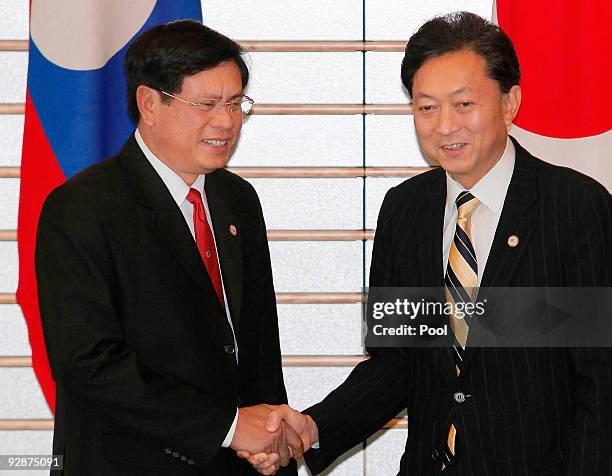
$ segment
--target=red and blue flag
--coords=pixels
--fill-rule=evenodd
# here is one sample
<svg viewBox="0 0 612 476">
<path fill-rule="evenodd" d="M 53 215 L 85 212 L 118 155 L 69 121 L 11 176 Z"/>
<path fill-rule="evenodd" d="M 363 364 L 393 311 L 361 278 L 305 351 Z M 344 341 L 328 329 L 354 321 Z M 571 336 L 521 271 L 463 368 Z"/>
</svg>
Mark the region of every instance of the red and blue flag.
<svg viewBox="0 0 612 476">
<path fill-rule="evenodd" d="M 132 40 L 141 32 L 155 25 L 186 18 L 202 21 L 201 0 L 101 0 L 90 2 L 75 0 L 32 0 L 30 8 L 30 39 L 24 135 L 22 156 L 20 201 L 18 222 L 19 282 L 17 298 L 26 319 L 32 352 L 32 365 L 50 409 L 54 411 L 55 389 L 46 354 L 39 313 L 34 262 L 36 229 L 42 205 L 50 191 L 86 167 L 116 153 L 135 127 L 127 115 L 126 83 L 123 72 L 124 55 Z"/>
</svg>

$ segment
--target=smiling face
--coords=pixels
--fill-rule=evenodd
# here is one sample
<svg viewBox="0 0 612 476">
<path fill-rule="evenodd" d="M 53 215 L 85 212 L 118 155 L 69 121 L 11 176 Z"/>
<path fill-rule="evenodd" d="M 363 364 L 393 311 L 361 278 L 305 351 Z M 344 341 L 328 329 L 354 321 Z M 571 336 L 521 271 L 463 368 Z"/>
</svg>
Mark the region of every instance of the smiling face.
<svg viewBox="0 0 612 476">
<path fill-rule="evenodd" d="M 160 93 L 145 86 L 138 86 L 137 97 L 141 118 L 139 129 L 146 144 L 157 157 L 180 176 L 188 185 L 192 184 L 198 176 L 226 166 L 231 152 L 237 141 L 242 124 L 242 115 L 240 109 L 231 113 L 227 109 L 207 111 L 200 110 L 196 107 L 174 99 L 162 102 Z M 209 69 L 184 78 L 181 89 L 175 95 L 193 102 L 211 102 L 226 103 L 241 97 L 243 90 L 239 69 L 233 61 L 227 61 Z"/>
<path fill-rule="evenodd" d="M 507 140 L 507 127 L 512 123 L 520 104 L 520 86 L 513 86 L 507 94 L 502 94 L 497 81 L 488 76 L 484 58 L 468 49 L 429 59 L 419 68 L 414 76 L 412 92 L 415 129 L 420 145 L 426 156 L 438 164 L 466 189 L 471 188 L 491 169 L 502 156 Z"/>
</svg>

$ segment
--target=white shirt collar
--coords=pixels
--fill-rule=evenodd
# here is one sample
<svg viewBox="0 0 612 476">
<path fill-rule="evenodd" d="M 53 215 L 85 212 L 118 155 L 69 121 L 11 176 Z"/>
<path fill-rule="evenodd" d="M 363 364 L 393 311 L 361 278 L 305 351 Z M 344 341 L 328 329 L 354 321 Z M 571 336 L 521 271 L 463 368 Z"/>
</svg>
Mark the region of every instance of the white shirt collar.
<svg viewBox="0 0 612 476">
<path fill-rule="evenodd" d="M 153 154 L 144 141 L 138 129 L 135 130 L 135 139 L 145 156 L 151 164 L 165 184 L 177 205 L 180 207 L 185 200 L 189 192 L 190 188 L 195 188 L 203 195 L 205 180 L 205 174 L 200 174 L 191 186 L 187 185 L 180 176 Z"/>
<path fill-rule="evenodd" d="M 470 190 L 473 196 L 479 199 L 481 203 L 495 213 L 499 213 L 504 204 L 505 198 L 513 173 L 515 162 L 515 147 L 508 136 L 506 147 L 499 161 Z M 448 213 L 452 212 L 457 196 L 466 189 L 453 179 L 449 173 L 446 173 L 446 181 L 447 189 L 446 206 Z"/>
</svg>

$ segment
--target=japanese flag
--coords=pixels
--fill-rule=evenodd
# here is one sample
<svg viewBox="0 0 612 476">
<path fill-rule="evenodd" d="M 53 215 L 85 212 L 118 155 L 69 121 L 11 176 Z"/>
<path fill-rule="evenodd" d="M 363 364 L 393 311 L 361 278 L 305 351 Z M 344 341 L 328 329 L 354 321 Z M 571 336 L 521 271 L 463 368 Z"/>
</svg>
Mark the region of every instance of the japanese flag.
<svg viewBox="0 0 612 476">
<path fill-rule="evenodd" d="M 496 0 L 493 14 L 499 25 L 511 38 L 515 46 L 521 67 L 522 106 L 510 131 L 530 152 L 546 161 L 576 169 L 596 179 L 612 191 L 612 113 L 612 42 L 610 38 L 609 22 L 612 17 L 612 3 L 608 0 L 591 0 L 587 1 L 561 0 L 535 2 L 531 0 Z"/>
</svg>

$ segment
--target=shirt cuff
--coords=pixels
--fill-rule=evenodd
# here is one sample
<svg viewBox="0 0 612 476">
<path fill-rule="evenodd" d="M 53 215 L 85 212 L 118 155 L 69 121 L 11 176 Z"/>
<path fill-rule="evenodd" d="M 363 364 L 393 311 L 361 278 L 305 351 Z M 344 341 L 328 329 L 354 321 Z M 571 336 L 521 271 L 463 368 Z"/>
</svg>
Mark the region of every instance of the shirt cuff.
<svg viewBox="0 0 612 476">
<path fill-rule="evenodd" d="M 229 430 L 226 437 L 222 443 L 222 447 L 226 448 L 230 447 L 230 445 L 233 439 L 236 429 L 238 420 L 238 416 L 239 412 L 237 407 L 235 417 Z"/>
<path fill-rule="evenodd" d="M 311 445 L 312 450 L 313 449 L 320 449 L 320 444 L 321 443 L 317 442 Z"/>
</svg>

